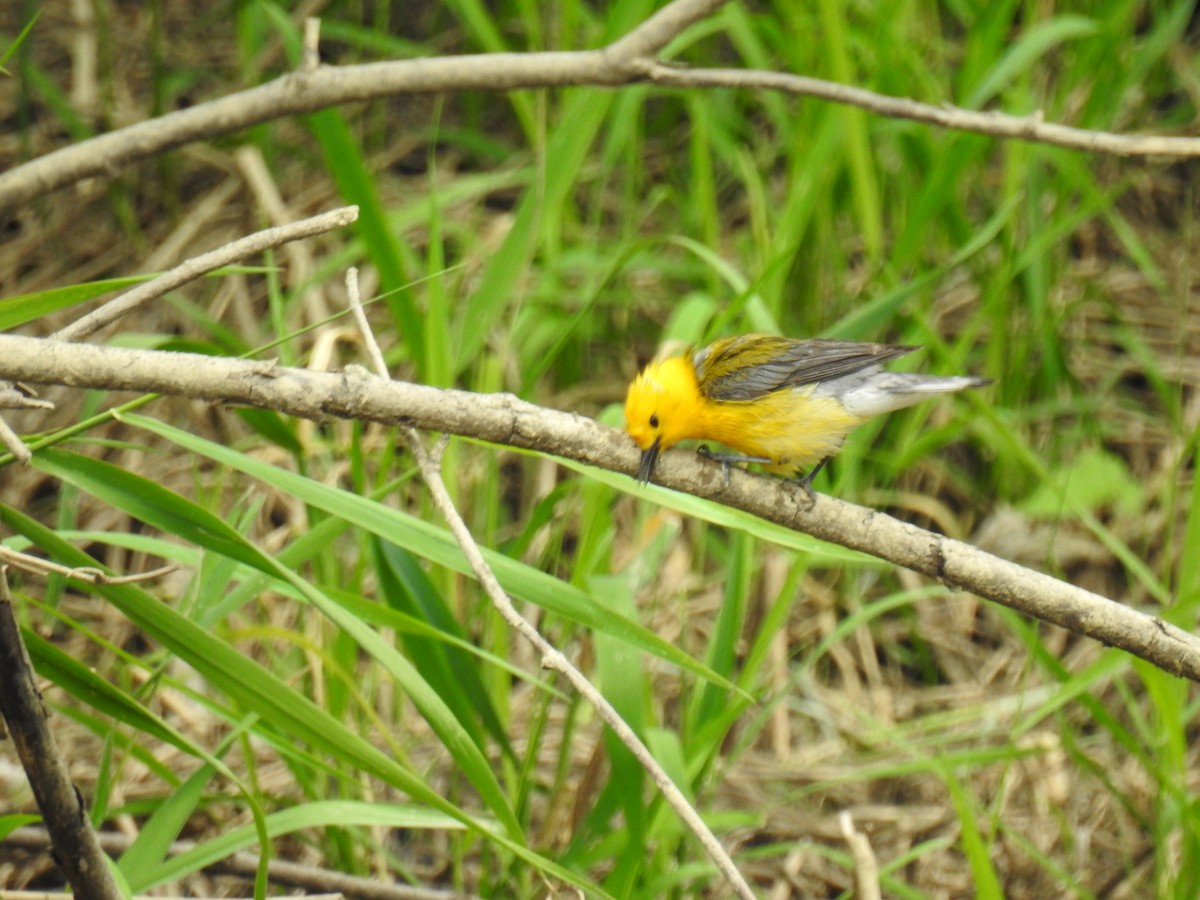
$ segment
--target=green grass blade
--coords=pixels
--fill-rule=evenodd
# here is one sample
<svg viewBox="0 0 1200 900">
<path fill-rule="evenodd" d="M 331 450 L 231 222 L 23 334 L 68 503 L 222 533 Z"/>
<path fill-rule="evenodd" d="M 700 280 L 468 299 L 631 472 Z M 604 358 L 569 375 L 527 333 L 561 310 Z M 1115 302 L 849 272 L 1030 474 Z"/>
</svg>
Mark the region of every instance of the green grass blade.
<svg viewBox="0 0 1200 900">
<path fill-rule="evenodd" d="M 132 585 L 105 584 L 88 587 L 111 602 L 140 629 L 167 648 L 240 706 L 255 712 L 278 733 L 303 742 L 315 750 L 332 755 L 347 765 L 405 792 L 416 801 L 450 817 L 504 847 L 529 864 L 551 876 L 592 891 L 597 890 L 586 879 L 499 833 L 484 821 L 453 804 L 359 734 L 352 732 L 306 697 L 202 627 L 191 622 L 160 601 Z M 23 535 L 57 561 L 73 567 L 96 567 L 96 560 L 58 538 L 54 533 L 8 505 L 0 505 L 0 522 Z M 146 885 L 134 884 L 137 891 Z"/>
<path fill-rule="evenodd" d="M 249 456 L 146 417 L 126 416 L 124 420 L 191 450 L 278 487 L 316 507 L 347 520 L 428 560 L 468 575 L 471 570 L 457 544 L 446 530 L 353 493 L 342 491 L 264 463 Z M 698 676 L 732 688 L 732 684 L 647 629 L 612 610 L 582 590 L 484 547 L 483 554 L 507 592 L 593 629 L 609 633 Z"/>
<path fill-rule="evenodd" d="M 156 276 L 152 274 L 111 278 L 14 296 L 0 299 L 0 331 L 8 331 L 19 326 L 48 316 L 54 313 L 118 290 L 145 282 Z"/>
<path fill-rule="evenodd" d="M 1062 15 L 1039 23 L 1023 34 L 996 63 L 966 99 L 964 106 L 973 109 L 981 108 L 1008 87 L 1015 79 L 1041 61 L 1052 48 L 1060 44 L 1096 34 L 1099 25 L 1093 19 L 1077 15 Z"/>
<path fill-rule="evenodd" d="M 227 523 L 201 507 L 148 480 L 106 463 L 48 448 L 37 455 L 34 465 L 159 529 L 291 583 L 310 602 L 356 640 L 360 647 L 381 663 L 404 688 L 477 790 L 514 839 L 521 840 L 521 830 L 487 759 L 436 691 L 404 657 L 372 630 L 307 581 L 249 543 Z"/>
</svg>

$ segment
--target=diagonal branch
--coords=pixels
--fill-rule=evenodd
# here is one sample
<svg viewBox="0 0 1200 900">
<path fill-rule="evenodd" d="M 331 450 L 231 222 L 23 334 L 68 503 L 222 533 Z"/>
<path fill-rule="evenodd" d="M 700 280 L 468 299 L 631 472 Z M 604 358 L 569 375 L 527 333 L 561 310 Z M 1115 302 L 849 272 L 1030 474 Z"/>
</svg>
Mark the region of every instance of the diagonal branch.
<svg viewBox="0 0 1200 900">
<path fill-rule="evenodd" d="M 669 87 L 762 89 L 775 90 L 856 106 L 875 113 L 996 136 L 1119 155 L 1200 157 L 1200 138 L 1111 134 L 1044 122 L 1039 115 L 1022 117 L 928 104 L 799 75 L 761 70 L 691 69 L 665 65 L 655 56 L 684 28 L 716 10 L 724 0 L 675 0 L 623 37 L 600 50 L 478 54 L 302 69 L 259 86 L 145 121 L 62 148 L 0 174 L 0 209 L 9 209 L 88 177 L 106 176 L 123 167 L 193 142 L 229 134 L 269 121 L 345 104 L 404 94 L 487 91 L 574 86 L 616 87 L 646 82 Z"/>
<path fill-rule="evenodd" d="M 265 229 L 190 259 L 115 298 L 51 335 L 51 339 L 63 341 L 81 340 L 155 299 L 203 275 L 257 253 L 293 241 L 323 233 L 354 222 L 358 216 L 358 206 L 349 206 L 336 209 L 300 221 Z M 9 382 L 0 381 L 0 408 L 51 408 L 53 404 L 26 397 Z M 30 461 L 30 451 L 4 419 L 0 417 L 0 441 L 22 463 Z"/>
<path fill-rule="evenodd" d="M 665 800 L 697 838 L 709 856 L 740 898 L 754 900 L 754 893 L 732 859 L 705 822 L 630 725 L 572 662 L 519 613 L 492 571 L 449 495 L 442 477 L 438 455 L 426 449 L 417 430 L 407 426 L 402 432 L 422 474 L 434 503 L 442 515 L 490 600 L 507 623 L 535 647 L 541 656 L 542 667 L 562 674 L 575 690 L 595 709 L 602 720 L 629 750 L 652 779 Z"/>
<path fill-rule="evenodd" d="M 330 416 L 367 420 L 456 434 L 560 456 L 631 476 L 637 470 L 638 452 L 627 436 L 581 416 L 542 408 L 507 394 L 480 394 L 388 381 L 355 366 L 336 374 L 275 366 L 269 362 L 217 358 L 199 355 L 72 344 L 0 334 L 0 378 L 101 389 L 146 391 L 270 409 L 318 421 Z M 866 508 L 823 495 L 810 496 L 794 484 L 734 470 L 726 474 L 721 465 L 684 451 L 669 451 L 661 457 L 656 473 L 660 484 L 734 507 L 815 537 L 867 553 L 1141 657 L 1168 672 L 1200 682 L 1200 638 L 1165 621 L 1054 578 Z"/>
</svg>

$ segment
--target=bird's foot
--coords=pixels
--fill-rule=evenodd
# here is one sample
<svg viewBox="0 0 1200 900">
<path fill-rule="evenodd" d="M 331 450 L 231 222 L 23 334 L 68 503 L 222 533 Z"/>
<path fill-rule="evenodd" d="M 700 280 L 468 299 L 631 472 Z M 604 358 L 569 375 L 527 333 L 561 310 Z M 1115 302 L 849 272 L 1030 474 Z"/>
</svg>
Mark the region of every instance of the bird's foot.
<svg viewBox="0 0 1200 900">
<path fill-rule="evenodd" d="M 707 445 L 701 445 L 697 450 L 698 455 L 719 463 L 723 466 L 725 485 L 729 486 L 731 479 L 730 475 L 732 463 L 747 463 L 768 464 L 774 461 L 764 457 L 736 454 L 717 453 L 710 450 Z"/>
<path fill-rule="evenodd" d="M 807 493 L 811 495 L 815 493 L 812 486 L 813 481 L 817 475 L 826 465 L 830 461 L 831 457 L 825 457 L 813 467 L 804 475 L 795 479 L 795 482 Z"/>
</svg>

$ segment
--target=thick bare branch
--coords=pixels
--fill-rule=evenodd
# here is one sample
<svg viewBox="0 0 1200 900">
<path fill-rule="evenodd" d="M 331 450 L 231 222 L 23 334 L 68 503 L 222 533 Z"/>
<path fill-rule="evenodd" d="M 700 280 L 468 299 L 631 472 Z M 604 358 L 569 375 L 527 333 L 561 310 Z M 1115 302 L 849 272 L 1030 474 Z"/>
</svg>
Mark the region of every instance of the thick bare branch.
<svg viewBox="0 0 1200 900">
<path fill-rule="evenodd" d="M 663 64 L 654 56 L 682 30 L 720 6 L 723 0 L 675 0 L 628 34 L 600 50 L 466 55 L 300 70 L 260 86 L 133 125 L 65 147 L 0 174 L 0 209 L 9 209 L 88 177 L 104 176 L 130 164 L 190 143 L 236 132 L 264 122 L 344 104 L 403 94 L 581 86 L 615 87 L 643 81 L 675 87 L 718 87 L 779 90 L 857 106 L 881 114 L 1008 138 L 1043 142 L 1082 150 L 1127 155 L 1200 156 L 1200 138 L 1115 135 L 1045 123 L 1038 117 L 1018 117 L 926 104 L 812 78 L 769 71 L 678 68 Z"/>
<path fill-rule="evenodd" d="M 157 392 L 213 401 L 251 405 L 311 419 L 333 416 L 368 420 L 476 437 L 490 442 L 539 451 L 630 475 L 637 471 L 638 451 L 628 437 L 582 416 L 545 409 L 506 394 L 483 395 L 384 380 L 356 366 L 339 373 L 320 373 L 261 362 L 57 342 L 0 334 L 0 378 L 92 388 Z M 656 470 L 659 484 L 717 501 L 827 541 L 857 549 L 1139 656 L 1174 674 L 1200 682 L 1200 639 L 1158 618 L 984 552 L 971 546 L 899 521 L 882 513 L 822 495 L 810 495 L 791 483 L 735 470 L 726 474 L 721 465 L 683 450 L 664 453 Z"/>
<path fill-rule="evenodd" d="M 262 85 L 70 145 L 0 174 L 0 209 L 12 208 L 88 177 L 108 175 L 125 166 L 199 140 L 205 140 L 243 130 L 257 124 L 348 103 L 402 94 L 468 90 L 502 90 L 582 84 L 617 84 L 629 81 L 631 76 L 608 67 L 600 51 L 492 54 L 378 63 L 295 72 Z"/>
</svg>

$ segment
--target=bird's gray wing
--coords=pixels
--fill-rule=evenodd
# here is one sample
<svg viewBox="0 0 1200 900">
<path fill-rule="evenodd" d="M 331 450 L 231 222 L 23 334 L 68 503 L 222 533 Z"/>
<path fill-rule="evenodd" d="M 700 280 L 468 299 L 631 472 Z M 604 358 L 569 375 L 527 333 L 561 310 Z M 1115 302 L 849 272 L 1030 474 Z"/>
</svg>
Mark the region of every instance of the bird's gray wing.
<svg viewBox="0 0 1200 900">
<path fill-rule="evenodd" d="M 748 335 L 719 341 L 695 353 L 693 359 L 702 391 L 709 399 L 721 401 L 744 401 L 753 400 L 779 390 L 827 381 L 860 372 L 912 351 L 915 347 L 858 342 L 815 339 L 804 340 L 758 335 Z"/>
</svg>

